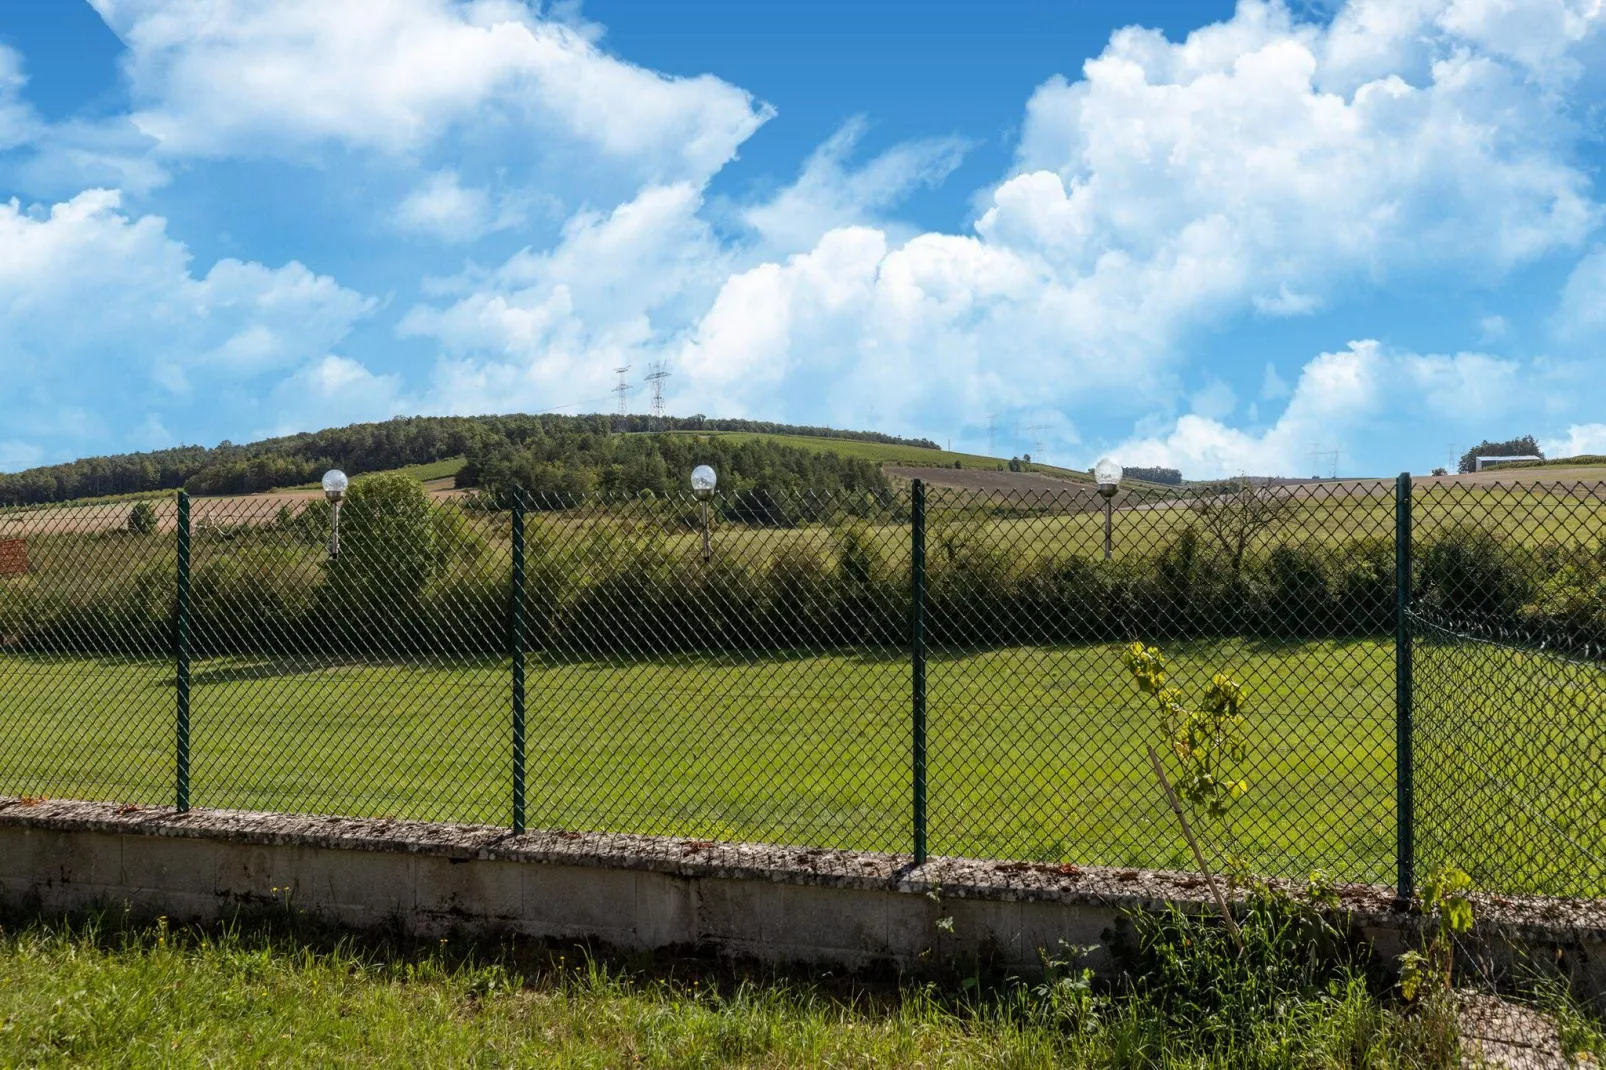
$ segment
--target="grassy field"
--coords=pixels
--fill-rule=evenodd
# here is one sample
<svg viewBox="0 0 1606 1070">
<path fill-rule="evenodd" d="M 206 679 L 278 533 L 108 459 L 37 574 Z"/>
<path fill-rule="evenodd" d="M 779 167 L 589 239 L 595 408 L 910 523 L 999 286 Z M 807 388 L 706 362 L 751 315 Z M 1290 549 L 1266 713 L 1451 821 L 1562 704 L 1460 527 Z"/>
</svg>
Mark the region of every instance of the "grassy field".
<svg viewBox="0 0 1606 1070">
<path fill-rule="evenodd" d="M 1517 469 L 1548 468 L 1557 468 L 1593 470 L 1591 474 L 1598 478 L 1606 471 L 1606 456 L 1594 455 L 1581 455 L 1573 457 L 1555 458 L 1537 461 L 1508 462 L 1486 466 L 1485 471 L 1509 471 Z"/>
<path fill-rule="evenodd" d="M 1410 1012 L 1345 964 L 1290 962 L 1302 949 L 1277 946 L 1279 982 L 1243 984 L 1245 967 L 1219 952 L 1213 928 L 1198 924 L 1177 936 L 1208 941 L 1212 952 L 1200 976 L 1219 981 L 1201 992 L 1180 981 L 1092 987 L 1076 973 L 1045 987 L 986 977 L 922 984 L 807 977 L 690 959 L 598 957 L 581 949 L 520 944 L 492 947 L 325 934 L 290 913 L 205 931 L 92 919 L 75 923 L 21 917 L 0 930 L 0 1067 L 290 1067 L 317 1066 L 677 1068 L 929 1067 L 965 1068 L 1259 1067 L 1450 1068 L 1460 1065 L 1461 1043 L 1451 1004 L 1442 998 Z M 1562 995 L 1540 1002 L 1564 1029 L 1555 1064 L 1605 1053 L 1599 1023 Z"/>
<path fill-rule="evenodd" d="M 528 684 L 528 807 L 531 827 L 615 831 L 901 852 L 909 850 L 909 671 L 903 658 L 865 655 L 534 662 Z M 509 699 L 506 664 L 323 665 L 220 658 L 195 664 L 192 704 L 193 798 L 201 806 L 497 823 L 509 822 Z M 1192 868 L 1147 766 L 1143 746 L 1160 738 L 1156 715 L 1123 675 L 1116 646 L 1004 649 L 932 660 L 928 673 L 930 839 L 934 854 Z M 1394 828 L 1393 651 L 1386 642 L 1331 641 L 1276 647 L 1232 640 L 1181 644 L 1172 649 L 1177 681 L 1194 695 L 1215 671 L 1228 671 L 1248 686 L 1246 795 L 1227 835 L 1258 870 L 1298 877 L 1318 867 L 1341 879 L 1392 882 Z M 0 660 L 0 792 L 158 804 L 171 799 L 173 690 L 169 665 L 155 661 L 12 658 Z M 1456 860 L 1505 890 L 1569 890 L 1586 877 L 1606 889 L 1606 873 L 1579 874 L 1570 842 L 1606 850 L 1599 825 L 1558 831 L 1548 819 L 1513 809 L 1500 784 L 1462 774 L 1454 782 L 1468 790 L 1441 820 L 1487 819 L 1489 836 L 1524 846 L 1519 867 L 1498 851 Z M 1527 737 L 1534 753 L 1518 754 L 1519 732 L 1499 742 L 1528 774 L 1600 744 L 1601 710 L 1578 712 L 1576 682 L 1524 688 L 1529 718 L 1552 716 L 1556 731 Z M 1578 816 L 1606 812 L 1602 788 L 1568 776 L 1545 805 Z"/>
<path fill-rule="evenodd" d="M 718 437 L 733 441 L 764 440 L 824 452 L 833 452 L 845 457 L 862 458 L 876 463 L 921 466 L 951 466 L 957 461 L 967 467 L 994 469 L 1007 466 L 1009 457 L 994 457 L 853 439 L 739 432 L 701 432 L 683 431 L 668 433 L 706 437 Z M 1032 470 L 1080 482 L 1091 482 L 1091 477 L 1087 472 L 1060 468 L 1033 462 Z"/>
<path fill-rule="evenodd" d="M 406 466 L 390 470 L 407 476 L 423 483 L 452 478 L 460 471 L 466 462 L 466 457 L 459 456 L 422 464 Z M 286 491 L 321 490 L 321 483 L 313 482 L 290 487 L 275 488 L 267 493 L 278 493 Z"/>
</svg>

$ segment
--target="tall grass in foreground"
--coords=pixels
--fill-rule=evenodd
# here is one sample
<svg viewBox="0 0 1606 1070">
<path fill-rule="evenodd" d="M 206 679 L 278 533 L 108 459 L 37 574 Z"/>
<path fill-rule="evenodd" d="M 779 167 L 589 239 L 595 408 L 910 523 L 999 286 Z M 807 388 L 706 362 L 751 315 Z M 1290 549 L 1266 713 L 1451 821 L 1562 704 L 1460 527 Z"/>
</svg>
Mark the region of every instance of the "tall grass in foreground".
<svg viewBox="0 0 1606 1070">
<path fill-rule="evenodd" d="M 1337 958 L 1271 970 L 1247 995 L 1210 930 L 1213 923 L 1170 918 L 1145 931 L 1137 963 L 1182 953 L 1190 960 L 1096 992 L 1086 973 L 1061 963 L 1043 983 L 971 980 L 962 985 L 848 981 L 820 973 L 810 980 L 695 960 L 603 960 L 580 953 L 509 945 L 494 949 L 322 935 L 287 915 L 286 920 L 208 931 L 25 919 L 0 933 L 0 1066 L 620 1066 L 1237 1067 L 1449 1067 L 1460 1057 L 1453 1027 L 1442 1006 L 1406 1013 Z M 1275 958 L 1308 953 L 1267 931 L 1260 950 Z"/>
</svg>

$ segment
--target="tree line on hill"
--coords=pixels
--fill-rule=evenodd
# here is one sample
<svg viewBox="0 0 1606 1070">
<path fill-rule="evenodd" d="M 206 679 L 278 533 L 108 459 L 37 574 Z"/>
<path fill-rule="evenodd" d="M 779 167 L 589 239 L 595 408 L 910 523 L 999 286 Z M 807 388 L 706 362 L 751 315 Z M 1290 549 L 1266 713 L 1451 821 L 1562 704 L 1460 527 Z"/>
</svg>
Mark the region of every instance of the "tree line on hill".
<svg viewBox="0 0 1606 1070">
<path fill-rule="evenodd" d="M 1123 478 L 1138 480 L 1165 485 L 1180 486 L 1182 482 L 1182 474 L 1179 469 L 1166 467 L 1154 467 L 1133 466 L 1124 468 Z"/>
<path fill-rule="evenodd" d="M 580 462 L 603 455 L 593 445 L 568 449 L 567 442 L 612 437 L 616 432 L 675 431 L 741 432 L 807 436 L 889 444 L 937 450 L 937 444 L 926 439 L 906 439 L 878 433 L 697 416 L 664 418 L 517 414 L 473 417 L 411 417 L 272 438 L 240 446 L 225 440 L 216 447 L 184 446 L 166 450 L 96 457 L 0 475 L 0 506 L 39 504 L 100 496 L 184 489 L 203 495 L 250 493 L 313 482 L 328 468 L 338 467 L 353 475 L 437 461 L 468 454 L 484 457 L 528 446 L 548 461 L 570 456 Z M 612 477 L 598 469 L 591 477 L 599 487 Z"/>
</svg>

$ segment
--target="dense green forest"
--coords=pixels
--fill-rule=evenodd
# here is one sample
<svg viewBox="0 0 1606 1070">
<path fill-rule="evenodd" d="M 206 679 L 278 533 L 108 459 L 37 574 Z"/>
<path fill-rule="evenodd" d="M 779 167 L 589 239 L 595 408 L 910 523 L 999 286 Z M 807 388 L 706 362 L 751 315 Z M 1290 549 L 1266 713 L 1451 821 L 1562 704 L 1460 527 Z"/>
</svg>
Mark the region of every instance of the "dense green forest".
<svg viewBox="0 0 1606 1070">
<path fill-rule="evenodd" d="M 674 431 L 718 431 L 802 435 L 938 449 L 936 442 L 880 434 L 747 420 L 632 416 L 503 415 L 470 417 L 411 417 L 279 437 L 239 446 L 226 441 L 213 448 L 196 446 L 92 458 L 0 475 L 0 505 L 38 504 L 90 497 L 185 488 L 196 494 L 248 493 L 315 481 L 328 467 L 339 467 L 353 475 L 436 461 L 462 455 L 480 459 L 473 471 L 508 472 L 520 450 L 532 457 L 532 472 L 544 464 L 572 474 L 548 488 L 556 490 L 586 482 L 601 489 L 616 485 L 638 490 L 659 486 L 635 468 L 622 485 L 611 467 L 632 465 L 641 454 L 597 445 L 621 432 Z M 865 479 L 855 466 L 828 461 L 812 467 L 794 458 L 766 460 L 743 454 L 738 478 L 753 486 L 765 481 L 775 486 L 859 486 Z M 835 467 L 858 474 L 830 476 Z M 776 468 L 772 475 L 761 471 L 766 464 Z"/>
</svg>

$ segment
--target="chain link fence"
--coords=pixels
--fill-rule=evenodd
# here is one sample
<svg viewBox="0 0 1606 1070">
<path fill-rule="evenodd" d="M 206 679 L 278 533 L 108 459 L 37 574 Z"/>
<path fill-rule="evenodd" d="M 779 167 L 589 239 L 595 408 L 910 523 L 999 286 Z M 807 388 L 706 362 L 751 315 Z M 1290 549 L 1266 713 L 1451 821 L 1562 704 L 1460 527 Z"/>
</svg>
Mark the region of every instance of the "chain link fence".
<svg viewBox="0 0 1606 1070">
<path fill-rule="evenodd" d="M 1122 661 L 1133 641 L 1163 649 L 1175 684 L 1191 702 L 1221 673 L 1243 685 L 1242 796 L 1213 838 L 1216 847 L 1263 873 L 1409 885 L 1412 869 L 1453 860 L 1493 890 L 1603 895 L 1603 566 L 1603 485 L 1326 483 L 1125 486 L 1108 499 L 1087 483 L 1046 490 L 906 484 L 882 494 L 740 490 L 704 504 L 691 497 L 431 496 L 401 476 L 358 479 L 337 514 L 315 494 L 62 506 L 0 515 L 0 794 L 478 823 L 896 853 L 1182 869 L 1193 865 L 1145 754 L 1167 742 L 1153 697 L 1139 692 Z"/>
<path fill-rule="evenodd" d="M 1407 621 L 1413 658 L 1417 857 L 1420 865 L 1458 864 L 1482 887 L 1507 892 L 1575 896 L 1606 896 L 1606 541 L 1606 485 L 1542 480 L 1478 488 L 1449 484 L 1418 488 L 1411 508 L 1417 529 L 1414 589 Z"/>
</svg>

